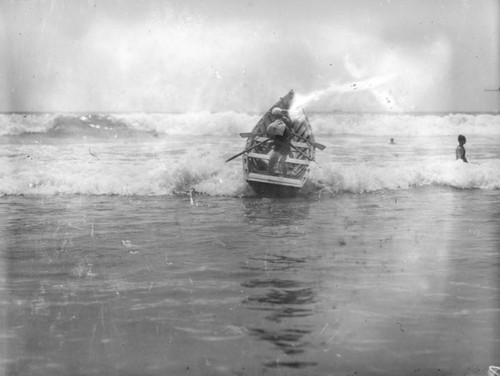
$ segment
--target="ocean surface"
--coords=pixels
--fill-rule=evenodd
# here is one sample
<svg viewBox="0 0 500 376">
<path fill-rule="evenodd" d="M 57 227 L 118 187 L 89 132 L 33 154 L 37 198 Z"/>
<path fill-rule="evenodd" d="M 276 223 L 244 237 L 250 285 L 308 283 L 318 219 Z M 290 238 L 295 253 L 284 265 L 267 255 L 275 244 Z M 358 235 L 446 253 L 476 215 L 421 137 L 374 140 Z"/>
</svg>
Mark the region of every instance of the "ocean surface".
<svg viewBox="0 0 500 376">
<path fill-rule="evenodd" d="M 500 365 L 500 114 L 388 114 L 308 113 L 316 140 L 327 147 L 317 152 L 307 187 L 296 197 L 257 197 L 244 181 L 240 158 L 225 164 L 226 159 L 244 149 L 245 141 L 237 133 L 251 131 L 261 115 L 232 113 L 153 114 L 0 114 L 0 375 L 416 375 L 487 375 L 489 365 Z M 468 164 L 454 160 L 458 134 L 465 134 Z"/>
</svg>

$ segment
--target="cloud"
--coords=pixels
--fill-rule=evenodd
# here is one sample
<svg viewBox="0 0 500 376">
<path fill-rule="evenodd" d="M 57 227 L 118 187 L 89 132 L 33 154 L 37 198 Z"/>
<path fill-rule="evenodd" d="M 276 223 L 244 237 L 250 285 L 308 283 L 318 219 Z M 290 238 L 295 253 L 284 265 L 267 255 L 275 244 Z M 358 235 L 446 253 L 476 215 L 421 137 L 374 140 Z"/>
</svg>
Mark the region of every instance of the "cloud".
<svg viewBox="0 0 500 376">
<path fill-rule="evenodd" d="M 170 111 L 261 111 L 291 88 L 299 94 L 322 96 L 309 103 L 316 110 L 378 111 L 395 110 L 439 110 L 466 103 L 465 95 L 477 88 L 478 62 L 463 51 L 471 51 L 486 58 L 492 57 L 491 43 L 475 37 L 492 31 L 488 23 L 482 29 L 468 27 L 469 33 L 452 17 L 462 17 L 460 4 L 445 9 L 433 7 L 440 25 L 431 22 L 432 10 L 416 1 L 411 3 L 412 16 L 399 4 L 356 1 L 329 3 L 314 0 L 308 5 L 280 1 L 271 3 L 258 1 L 247 4 L 214 0 L 209 3 L 151 1 L 139 6 L 137 2 L 110 0 L 105 2 L 44 0 L 40 2 L 3 2 L 5 50 L 0 50 L 5 63 L 3 79 L 8 90 L 0 95 L 0 108 L 19 110 Z M 484 81 L 495 67 L 490 62 L 481 74 Z M 476 10 L 472 22 L 479 22 L 481 13 Z M 473 42 L 484 47 L 475 48 Z"/>
</svg>

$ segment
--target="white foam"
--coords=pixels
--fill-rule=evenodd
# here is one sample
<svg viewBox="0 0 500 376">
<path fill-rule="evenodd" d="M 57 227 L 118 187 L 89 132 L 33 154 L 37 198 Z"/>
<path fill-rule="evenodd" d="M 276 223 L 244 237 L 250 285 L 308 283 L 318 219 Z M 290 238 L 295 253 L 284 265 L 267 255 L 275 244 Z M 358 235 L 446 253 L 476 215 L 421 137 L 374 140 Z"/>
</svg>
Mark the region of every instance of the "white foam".
<svg viewBox="0 0 500 376">
<path fill-rule="evenodd" d="M 238 132 L 251 130 L 259 115 L 216 114 L 175 114 L 127 114 L 120 118 L 110 115 L 103 118 L 85 117 L 86 121 L 92 120 L 93 130 L 100 132 L 105 124 L 120 124 L 136 130 L 156 131 L 163 136 L 146 140 L 132 136 L 90 141 L 83 139 L 61 141 L 48 135 L 44 138 L 16 136 L 14 143 L 5 138 L 0 154 L 0 195 L 34 194 L 143 195 L 167 195 L 194 190 L 202 194 L 236 196 L 246 193 L 240 158 L 225 164 L 225 159 L 243 149 L 245 141 L 238 136 Z M 317 152 L 317 164 L 312 165 L 311 182 L 332 191 L 360 193 L 389 189 L 409 189 L 416 186 L 437 185 L 468 189 L 500 190 L 500 159 L 497 146 L 500 134 L 499 115 L 473 115 L 469 114 L 440 116 L 435 115 L 311 114 L 310 118 L 315 130 L 317 141 L 327 145 L 326 150 Z M 12 118 L 20 124 L 12 134 L 16 134 L 22 129 L 42 129 L 56 118 L 46 115 L 17 116 L 1 115 L 1 122 Z M 472 163 L 466 164 L 455 160 L 456 135 L 460 132 L 468 135 L 467 154 Z M 394 145 L 388 145 L 389 137 L 397 140 Z M 96 123 L 100 118 L 103 123 Z"/>
<path fill-rule="evenodd" d="M 230 112 L 213 113 L 205 112 L 197 113 L 167 114 L 163 113 L 151 114 L 142 113 L 132 114 L 103 114 L 92 118 L 74 115 L 40 114 L 0 114 L 0 136 L 39 133 L 44 134 L 53 130 L 64 131 L 65 125 L 69 129 L 64 135 L 71 135 L 72 131 L 78 136 L 90 128 L 92 137 L 109 137 L 109 130 L 118 129 L 121 137 L 135 137 L 138 132 L 153 132 L 159 135 L 191 135 L 236 136 L 241 132 L 251 131 L 260 118 L 262 114 L 253 114 Z M 419 114 L 394 114 L 382 113 L 378 114 L 360 113 L 310 113 L 305 108 L 316 136 L 343 134 L 408 136 L 455 135 L 461 133 L 468 135 L 500 135 L 500 115 L 488 114 Z"/>
</svg>

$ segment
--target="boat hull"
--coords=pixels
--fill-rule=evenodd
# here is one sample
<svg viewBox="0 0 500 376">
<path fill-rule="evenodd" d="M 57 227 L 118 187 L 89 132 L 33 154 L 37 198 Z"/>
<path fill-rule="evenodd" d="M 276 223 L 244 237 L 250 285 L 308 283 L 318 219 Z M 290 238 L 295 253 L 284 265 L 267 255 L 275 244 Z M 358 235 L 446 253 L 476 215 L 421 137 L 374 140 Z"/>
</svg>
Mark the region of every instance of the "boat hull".
<svg viewBox="0 0 500 376">
<path fill-rule="evenodd" d="M 252 190 L 257 196 L 262 197 L 294 197 L 299 195 L 302 190 L 301 188 L 292 187 L 279 184 L 273 184 L 257 182 L 250 180 L 252 181 L 247 181 Z"/>
</svg>

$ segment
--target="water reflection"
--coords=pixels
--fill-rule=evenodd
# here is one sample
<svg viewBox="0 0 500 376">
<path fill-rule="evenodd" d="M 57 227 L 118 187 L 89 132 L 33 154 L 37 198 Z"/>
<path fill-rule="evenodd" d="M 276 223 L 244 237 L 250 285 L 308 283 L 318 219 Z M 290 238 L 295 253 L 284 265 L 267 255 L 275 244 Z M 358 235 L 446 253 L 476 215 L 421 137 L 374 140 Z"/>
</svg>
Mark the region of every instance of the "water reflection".
<svg viewBox="0 0 500 376">
<path fill-rule="evenodd" d="M 267 311 L 272 312 L 265 318 L 276 323 L 281 323 L 284 319 L 310 316 L 313 310 L 300 307 L 307 304 L 314 303 L 314 290 L 309 287 L 300 287 L 303 285 L 293 281 L 271 280 L 252 280 L 242 284 L 243 286 L 252 288 L 257 287 L 266 286 L 270 288 L 262 295 L 258 295 L 252 296 L 244 300 L 244 304 L 249 304 L 251 309 Z"/>
<path fill-rule="evenodd" d="M 244 217 L 245 221 L 251 224 L 261 224 L 273 227 L 281 225 L 292 225 L 309 218 L 311 201 L 303 199 L 303 200 L 295 198 L 296 199 L 249 199 L 244 201 Z"/>
<path fill-rule="evenodd" d="M 306 259 L 301 257 L 301 258 L 292 257 L 281 255 L 269 255 L 267 254 L 263 256 L 259 256 L 249 257 L 248 261 L 255 261 L 259 262 L 255 265 L 249 263 L 241 268 L 243 269 L 256 270 L 260 270 L 263 266 L 265 270 L 289 270 L 306 262 Z"/>
<path fill-rule="evenodd" d="M 264 262 L 266 273 L 276 273 L 276 278 L 271 277 L 251 279 L 242 283 L 243 287 L 256 290 L 247 298 L 243 302 L 247 309 L 266 312 L 265 319 L 268 320 L 259 327 L 249 328 L 249 333 L 261 340 L 273 344 L 276 349 L 287 357 L 286 361 L 281 360 L 279 355 L 274 359 L 263 362 L 265 367 L 274 368 L 284 367 L 295 368 L 302 368 L 316 365 L 315 362 L 296 359 L 298 355 L 306 356 L 307 350 L 310 344 L 307 337 L 312 333 L 312 327 L 304 320 L 313 314 L 312 304 L 316 301 L 316 292 L 312 283 L 288 278 L 281 278 L 281 272 L 287 271 L 305 263 L 307 259 L 280 255 L 267 255 L 263 257 L 256 257 L 251 259 L 260 263 Z"/>
<path fill-rule="evenodd" d="M 266 368 L 286 367 L 298 369 L 316 365 L 316 363 L 309 361 L 307 351 L 310 346 L 310 338 L 313 328 L 307 319 L 314 314 L 313 306 L 316 301 L 317 292 L 314 284 L 303 277 L 310 257 L 302 242 L 307 230 L 302 226 L 309 219 L 311 200 L 289 199 L 256 199 L 246 200 L 244 204 L 244 219 L 259 234 L 261 241 L 258 245 L 261 249 L 272 250 L 249 257 L 242 269 L 258 273 L 259 277 L 246 280 L 241 285 L 249 290 L 249 296 L 241 302 L 246 309 L 263 313 L 264 320 L 257 326 L 248 328 L 251 335 L 264 342 L 271 343 L 276 351 L 275 355 L 268 354 L 268 358 L 263 363 Z"/>
</svg>

